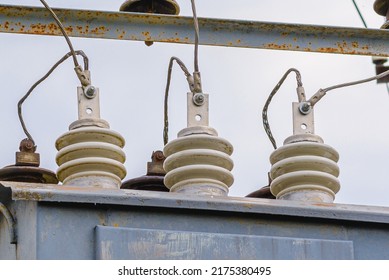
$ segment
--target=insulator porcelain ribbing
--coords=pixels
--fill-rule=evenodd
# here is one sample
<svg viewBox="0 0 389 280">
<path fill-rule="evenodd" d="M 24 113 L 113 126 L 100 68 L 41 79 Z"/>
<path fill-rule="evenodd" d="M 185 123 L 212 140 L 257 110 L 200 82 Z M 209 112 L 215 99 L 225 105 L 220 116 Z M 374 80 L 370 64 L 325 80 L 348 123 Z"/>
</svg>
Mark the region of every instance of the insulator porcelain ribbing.
<svg viewBox="0 0 389 280">
<path fill-rule="evenodd" d="M 273 180 L 271 184 L 271 191 L 278 199 L 291 199 L 308 200 L 328 202 L 333 202 L 335 195 L 340 190 L 340 184 L 337 178 L 339 175 L 339 168 L 337 164 L 339 157 L 338 153 L 331 147 L 322 143 L 308 142 L 300 142 L 287 144 L 272 153 L 270 160 L 273 165 L 271 169 L 271 177 Z"/>
<path fill-rule="evenodd" d="M 126 170 L 123 164 L 125 160 L 125 155 L 121 148 L 124 147 L 125 142 L 122 136 L 118 133 L 106 128 L 90 127 L 81 127 L 70 131 L 59 137 L 56 143 L 57 152 L 56 160 L 59 167 L 57 171 L 57 175 L 60 181 L 67 185 L 75 184 L 81 186 L 89 186 L 109 188 L 119 188 L 121 181 L 126 176 Z"/>
<path fill-rule="evenodd" d="M 203 134 L 196 134 L 182 137 L 172 141 L 165 146 L 164 153 L 167 158 L 164 163 L 164 168 L 167 173 L 165 177 L 165 185 L 173 192 L 182 192 L 203 195 L 227 195 L 228 189 L 232 184 L 234 179 L 231 171 L 233 167 L 233 162 L 230 157 L 232 153 L 233 149 L 232 145 L 226 140 L 220 137 Z"/>
</svg>

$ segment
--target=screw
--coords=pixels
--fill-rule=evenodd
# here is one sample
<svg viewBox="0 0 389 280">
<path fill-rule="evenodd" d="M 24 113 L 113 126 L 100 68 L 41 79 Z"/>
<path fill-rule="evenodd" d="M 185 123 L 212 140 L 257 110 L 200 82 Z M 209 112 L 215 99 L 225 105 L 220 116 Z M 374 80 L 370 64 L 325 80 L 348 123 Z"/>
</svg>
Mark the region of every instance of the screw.
<svg viewBox="0 0 389 280">
<path fill-rule="evenodd" d="M 309 102 L 304 102 L 300 104 L 299 109 L 301 113 L 305 115 L 309 114 L 312 108 Z"/>
<path fill-rule="evenodd" d="M 89 86 L 85 88 L 84 91 L 85 96 L 90 99 L 94 98 L 96 95 L 96 88 L 93 86 Z"/>
<path fill-rule="evenodd" d="M 195 105 L 199 106 L 203 105 L 205 101 L 205 97 L 204 94 L 200 93 L 196 93 L 193 98 L 193 103 L 194 101 Z"/>
</svg>

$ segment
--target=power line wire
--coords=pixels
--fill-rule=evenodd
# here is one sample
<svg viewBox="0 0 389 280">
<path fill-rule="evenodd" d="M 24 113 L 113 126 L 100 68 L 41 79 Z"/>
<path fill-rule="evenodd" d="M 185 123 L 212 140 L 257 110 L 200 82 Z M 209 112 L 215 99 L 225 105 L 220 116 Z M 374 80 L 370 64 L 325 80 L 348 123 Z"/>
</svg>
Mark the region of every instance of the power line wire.
<svg viewBox="0 0 389 280">
<path fill-rule="evenodd" d="M 357 11 L 362 22 L 365 27 L 365 28 L 369 28 L 368 27 L 364 18 L 355 0 L 352 0 L 353 3 Z"/>
</svg>

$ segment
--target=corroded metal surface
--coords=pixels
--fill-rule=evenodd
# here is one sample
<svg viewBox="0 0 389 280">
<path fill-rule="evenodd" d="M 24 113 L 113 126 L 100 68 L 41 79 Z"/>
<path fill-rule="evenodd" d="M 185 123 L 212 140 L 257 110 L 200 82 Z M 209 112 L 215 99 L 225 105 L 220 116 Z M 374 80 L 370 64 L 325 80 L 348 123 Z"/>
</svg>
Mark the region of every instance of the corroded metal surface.
<svg viewBox="0 0 389 280">
<path fill-rule="evenodd" d="M 202 45 L 282 50 L 310 52 L 349 54 L 375 56 L 389 56 L 389 32 L 382 30 L 290 24 L 204 18 L 200 18 L 199 23 L 202 35 L 200 41 Z M 56 9 L 55 12 L 62 21 L 69 36 L 95 38 L 177 43 L 194 44 L 193 20 L 191 17 L 185 17 L 114 12 Z M 0 5 L 0 32 L 45 35 L 61 35 L 59 29 L 47 11 L 42 8 Z"/>
</svg>

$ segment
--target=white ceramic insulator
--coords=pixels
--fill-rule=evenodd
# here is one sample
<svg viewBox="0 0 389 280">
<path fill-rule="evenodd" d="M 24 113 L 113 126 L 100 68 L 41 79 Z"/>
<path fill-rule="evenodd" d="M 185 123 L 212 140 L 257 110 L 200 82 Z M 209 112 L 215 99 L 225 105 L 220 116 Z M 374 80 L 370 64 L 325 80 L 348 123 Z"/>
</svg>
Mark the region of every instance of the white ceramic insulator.
<svg viewBox="0 0 389 280">
<path fill-rule="evenodd" d="M 58 179 L 65 185 L 73 185 L 91 187 L 114 188 L 119 188 L 122 180 L 126 174 L 126 170 L 123 164 L 125 161 L 125 155 L 122 149 L 125 143 L 123 137 L 118 133 L 107 128 L 102 128 L 92 126 L 88 127 L 82 127 L 69 131 L 57 139 L 56 144 L 57 152 L 56 161 L 59 167 L 57 171 Z"/>
<path fill-rule="evenodd" d="M 339 154 L 331 147 L 322 143 L 308 142 L 298 142 L 284 145 L 272 153 L 270 160 L 272 165 L 271 172 L 272 183 L 271 184 L 271 192 L 279 199 L 324 202 L 333 202 L 335 198 L 335 194 L 340 190 L 340 183 L 337 177 L 339 176 L 339 169 L 337 162 L 339 159 Z"/>
<path fill-rule="evenodd" d="M 226 196 L 230 187 L 234 180 L 231 171 L 233 167 L 233 162 L 230 156 L 233 151 L 232 145 L 226 140 L 217 136 L 202 134 L 195 134 L 179 138 L 168 143 L 164 149 L 164 153 L 167 158 L 164 163 L 164 168 L 167 173 L 164 182 L 171 192 L 179 192 L 198 195 L 221 196 Z"/>
</svg>

